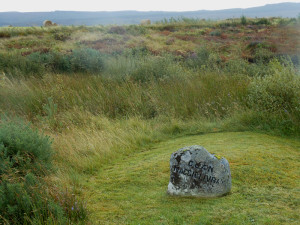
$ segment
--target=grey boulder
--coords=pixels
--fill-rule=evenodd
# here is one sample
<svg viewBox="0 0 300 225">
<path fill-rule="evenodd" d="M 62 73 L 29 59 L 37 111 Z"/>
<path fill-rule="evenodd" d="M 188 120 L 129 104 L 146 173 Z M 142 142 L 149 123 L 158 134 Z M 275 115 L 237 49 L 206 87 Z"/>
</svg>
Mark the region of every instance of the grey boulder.
<svg viewBox="0 0 300 225">
<path fill-rule="evenodd" d="M 195 144 L 194 146 L 186 147 L 180 149 L 171 155 L 170 164 L 170 179 L 167 192 L 172 195 L 189 196 L 194 196 L 206 198 L 223 196 L 231 191 L 231 175 L 228 161 L 224 158 L 218 159 L 215 155 L 211 154 L 203 147 Z"/>
</svg>

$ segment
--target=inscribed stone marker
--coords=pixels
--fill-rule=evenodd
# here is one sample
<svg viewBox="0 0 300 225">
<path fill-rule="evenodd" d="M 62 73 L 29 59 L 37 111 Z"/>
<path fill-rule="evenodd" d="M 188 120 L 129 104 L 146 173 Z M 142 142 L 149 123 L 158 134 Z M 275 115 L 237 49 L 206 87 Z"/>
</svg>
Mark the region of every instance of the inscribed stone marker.
<svg viewBox="0 0 300 225">
<path fill-rule="evenodd" d="M 170 164 L 170 181 L 168 187 L 168 193 L 172 195 L 194 196 L 201 197 L 216 197 L 224 195 L 230 191 L 231 187 L 231 175 L 228 161 L 225 158 L 219 159 L 215 156 L 211 154 L 203 147 L 195 144 L 194 146 L 186 147 L 180 149 L 171 155 Z"/>
</svg>

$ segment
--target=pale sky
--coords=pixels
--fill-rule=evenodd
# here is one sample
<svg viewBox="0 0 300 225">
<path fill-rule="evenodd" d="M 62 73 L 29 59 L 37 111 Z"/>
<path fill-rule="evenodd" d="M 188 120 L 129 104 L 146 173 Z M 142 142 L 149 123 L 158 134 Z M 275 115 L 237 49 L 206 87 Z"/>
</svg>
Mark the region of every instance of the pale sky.
<svg viewBox="0 0 300 225">
<path fill-rule="evenodd" d="M 258 6 L 262 6 L 266 4 L 270 4 L 284 2 L 300 2 L 300 0 L 247 0 L 249 1 L 241 0 L 103 0 L 83 0 L 81 1 L 75 0 L 5 0 L 0 0 L 0 12 L 11 11 L 27 12 L 44 11 L 66 10 L 71 11 L 114 11 L 127 10 L 150 11 L 192 11 L 205 9 L 208 10 L 212 10 L 234 8 L 245 8 Z"/>
</svg>

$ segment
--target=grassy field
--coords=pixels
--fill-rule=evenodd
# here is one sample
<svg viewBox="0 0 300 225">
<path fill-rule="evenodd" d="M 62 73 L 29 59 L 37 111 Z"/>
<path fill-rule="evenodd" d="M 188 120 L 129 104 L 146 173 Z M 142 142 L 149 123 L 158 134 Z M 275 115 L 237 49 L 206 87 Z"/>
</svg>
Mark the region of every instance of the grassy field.
<svg viewBox="0 0 300 225">
<path fill-rule="evenodd" d="M 191 136 L 173 139 L 156 145 L 149 149 L 141 151 L 116 159 L 104 166 L 90 179 L 86 181 L 88 206 L 91 211 L 92 220 L 99 224 L 298 224 L 300 218 L 298 214 L 299 200 L 299 176 L 300 156 L 299 152 L 300 142 L 295 140 L 248 132 L 225 133 L 227 132 Z M 208 199 L 200 199 L 189 197 L 170 197 L 166 192 L 170 174 L 169 161 L 171 153 L 184 146 L 189 146 L 195 144 L 206 146 L 209 151 L 225 157 L 229 160 L 232 174 L 232 190 L 230 194 L 222 198 Z"/>
<path fill-rule="evenodd" d="M 299 219 L 297 215 L 299 182 L 300 92 L 299 19 L 265 18 L 242 18 L 220 21 L 210 21 L 187 19 L 171 20 L 145 26 L 89 26 L 25 27 L 0 27 L 0 210 L 4 211 L 0 218 L 0 223 L 7 224 L 136 224 L 244 224 L 296 224 Z M 169 174 L 168 161 L 171 153 L 182 146 L 198 144 L 227 158 L 231 166 L 233 178 L 233 192 L 224 198 L 207 200 L 188 198 L 178 199 L 166 195 Z"/>
</svg>

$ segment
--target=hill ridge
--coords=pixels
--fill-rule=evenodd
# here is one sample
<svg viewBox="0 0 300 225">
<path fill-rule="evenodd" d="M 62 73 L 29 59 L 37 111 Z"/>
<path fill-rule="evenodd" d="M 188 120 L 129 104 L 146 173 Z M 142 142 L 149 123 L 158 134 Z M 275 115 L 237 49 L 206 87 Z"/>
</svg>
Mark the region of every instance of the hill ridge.
<svg viewBox="0 0 300 225">
<path fill-rule="evenodd" d="M 217 10 L 202 10 L 178 12 L 174 11 L 137 11 L 133 10 L 119 11 L 65 11 L 58 10 L 49 12 L 0 12 L 0 26 L 6 26 L 10 25 L 15 26 L 41 26 L 44 20 L 48 19 L 62 25 L 96 25 L 103 24 L 101 25 L 116 24 L 120 25 L 133 24 L 139 24 L 142 19 L 149 19 L 152 21 L 159 21 L 164 19 L 185 17 L 190 18 L 209 19 L 218 20 L 216 19 L 238 18 L 243 15 L 247 17 L 297 17 L 300 12 L 300 3 L 296 3 L 286 2 L 287 3 L 269 4 L 262 6 L 247 8 L 237 8 Z"/>
</svg>

